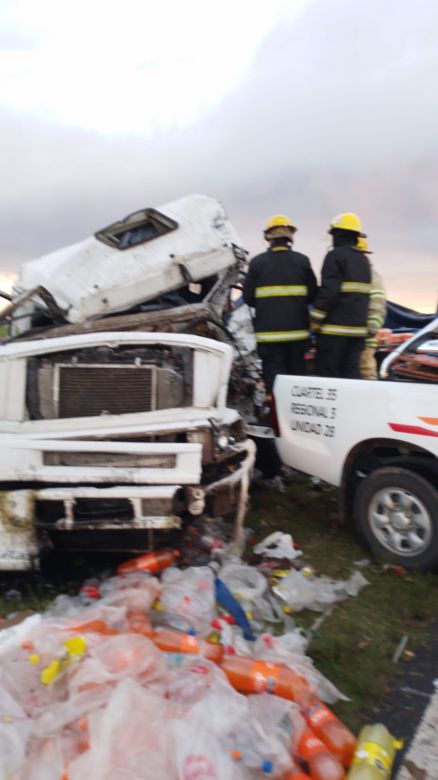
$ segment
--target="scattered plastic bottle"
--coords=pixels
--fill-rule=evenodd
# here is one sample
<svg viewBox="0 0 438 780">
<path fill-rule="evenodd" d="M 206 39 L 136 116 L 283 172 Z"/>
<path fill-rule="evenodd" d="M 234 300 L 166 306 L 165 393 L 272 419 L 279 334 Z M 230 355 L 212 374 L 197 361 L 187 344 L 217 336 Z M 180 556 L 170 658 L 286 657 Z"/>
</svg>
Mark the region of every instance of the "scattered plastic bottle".
<svg viewBox="0 0 438 780">
<path fill-rule="evenodd" d="M 339 760 L 342 765 L 347 768 L 350 766 L 356 746 L 356 739 L 352 732 L 344 725 L 328 707 L 318 700 L 314 699 L 310 705 L 303 709 L 303 714 L 307 723 L 315 733 L 317 737 L 322 740 L 329 749 Z"/>
<path fill-rule="evenodd" d="M 296 749 L 297 755 L 306 762 L 312 780 L 344 780 L 345 776 L 345 772 L 343 767 L 336 757 L 330 752 L 325 744 L 315 735 L 311 729 L 306 729 L 302 734 L 298 742 Z"/>
<path fill-rule="evenodd" d="M 393 737 L 383 724 L 376 724 L 363 727 L 359 735 L 357 746 L 347 780 L 383 780 L 390 778 L 396 751 L 401 747 L 401 743 Z"/>
<path fill-rule="evenodd" d="M 76 633 L 97 633 L 102 635 L 109 636 L 117 635 L 119 632 L 117 629 L 111 628 L 105 621 L 98 619 L 82 622 L 75 625 L 69 626 L 69 631 L 73 631 Z"/>
<path fill-rule="evenodd" d="M 221 666 L 232 686 L 237 690 L 243 693 L 255 693 L 268 692 L 289 700 L 299 702 L 311 693 L 307 682 L 304 677 L 298 675 L 285 665 L 256 660 L 235 655 L 224 658 Z"/>
<path fill-rule="evenodd" d="M 117 569 L 117 574 L 121 575 L 133 572 L 142 571 L 154 574 L 161 571 L 174 563 L 181 553 L 176 550 L 162 550 L 155 552 L 150 552 L 127 561 L 119 565 Z"/>
<path fill-rule="evenodd" d="M 218 664 L 222 661 L 224 653 L 224 648 L 218 644 L 214 644 L 198 638 L 194 635 L 171 629 L 160 628 L 153 633 L 152 640 L 159 649 L 167 653 L 197 654 Z"/>
</svg>

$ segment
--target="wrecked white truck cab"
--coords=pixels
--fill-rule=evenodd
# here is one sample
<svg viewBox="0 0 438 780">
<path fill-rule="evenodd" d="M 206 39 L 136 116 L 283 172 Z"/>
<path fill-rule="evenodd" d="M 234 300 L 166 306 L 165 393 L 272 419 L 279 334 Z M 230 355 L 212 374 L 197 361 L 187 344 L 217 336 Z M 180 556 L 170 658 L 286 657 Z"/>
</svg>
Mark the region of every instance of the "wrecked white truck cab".
<svg viewBox="0 0 438 780">
<path fill-rule="evenodd" d="M 23 264 L 12 299 L 0 317 L 0 324 L 8 324 L 9 332 L 0 351 L 0 569 L 30 568 L 44 544 L 70 549 L 143 551 L 166 537 L 166 542 L 180 541 L 193 518 L 234 517 L 233 542 L 241 545 L 249 477 L 255 457 L 255 446 L 247 436 L 241 413 L 249 420 L 260 391 L 249 312 L 240 311 L 234 323 L 230 323 L 231 297 L 245 267 L 245 253 L 221 203 L 204 195 L 191 195 L 163 206 L 144 209 L 113 223 L 86 240 Z"/>
<path fill-rule="evenodd" d="M 19 318 L 15 317 L 17 333 L 29 329 L 33 323 L 25 319 L 26 312 L 38 325 L 38 315 L 45 313 L 59 323 L 82 323 L 88 320 L 129 311 L 150 301 L 163 308 L 186 303 L 198 303 L 206 297 L 218 280 L 222 280 L 227 271 L 236 267 L 236 256 L 242 256 L 238 237 L 220 201 L 203 195 L 191 195 L 159 207 L 142 209 L 98 231 L 91 237 L 23 264 L 16 285 L 12 310 L 19 313 Z M 179 298 L 168 294 L 180 290 Z"/>
<path fill-rule="evenodd" d="M 254 461 L 254 444 L 246 438 L 245 427 L 238 413 L 225 406 L 232 359 L 232 347 L 210 339 L 184 334 L 111 332 L 81 335 L 42 340 L 14 342 L 0 347 L 0 570 L 27 569 L 38 564 L 39 551 L 46 544 L 66 549 L 142 550 L 153 545 L 154 532 L 180 528 L 194 516 L 235 514 L 234 544 L 241 545 L 250 469 Z"/>
</svg>

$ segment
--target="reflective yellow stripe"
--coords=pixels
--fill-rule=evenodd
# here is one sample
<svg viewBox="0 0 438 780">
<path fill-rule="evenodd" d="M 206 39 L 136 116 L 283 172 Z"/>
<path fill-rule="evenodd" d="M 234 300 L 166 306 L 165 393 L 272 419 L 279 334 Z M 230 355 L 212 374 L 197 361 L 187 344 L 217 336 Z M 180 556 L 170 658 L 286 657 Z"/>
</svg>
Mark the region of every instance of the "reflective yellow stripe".
<svg viewBox="0 0 438 780">
<path fill-rule="evenodd" d="M 371 290 L 371 284 L 356 282 L 343 282 L 341 285 L 341 292 L 364 293 L 369 294 Z"/>
<path fill-rule="evenodd" d="M 260 343 L 275 342 L 283 342 L 301 340 L 307 339 L 309 336 L 309 331 L 305 330 L 298 330 L 294 331 L 284 331 L 262 332 L 255 332 L 256 341 Z"/>
<path fill-rule="evenodd" d="M 311 318 L 315 320 L 321 321 L 322 320 L 327 316 L 327 312 L 318 309 L 314 307 L 311 311 Z"/>
<path fill-rule="evenodd" d="M 327 324 L 321 326 L 321 333 L 327 335 L 349 336 L 358 337 L 363 337 L 367 336 L 367 327 L 340 325 Z"/>
<path fill-rule="evenodd" d="M 278 247 L 274 247 L 269 250 L 273 252 L 285 251 L 289 251 L 289 247 L 279 246 Z"/>
<path fill-rule="evenodd" d="M 280 297 L 299 296 L 303 296 L 307 295 L 308 289 L 306 285 L 277 285 L 275 286 L 267 286 L 257 287 L 255 293 L 255 298 Z"/>
</svg>

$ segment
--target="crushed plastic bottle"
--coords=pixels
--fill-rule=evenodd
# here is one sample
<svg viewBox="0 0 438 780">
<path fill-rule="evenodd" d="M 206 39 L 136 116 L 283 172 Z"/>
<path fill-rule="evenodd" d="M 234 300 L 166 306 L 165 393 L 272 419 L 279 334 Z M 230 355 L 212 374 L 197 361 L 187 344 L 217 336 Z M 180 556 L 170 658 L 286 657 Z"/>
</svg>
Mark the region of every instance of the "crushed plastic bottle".
<svg viewBox="0 0 438 780">
<path fill-rule="evenodd" d="M 401 743 L 393 737 L 383 724 L 377 724 L 364 726 L 359 735 L 357 747 L 353 759 L 351 768 L 348 774 L 348 780 L 384 780 L 390 778 L 396 751 L 401 747 Z"/>
</svg>

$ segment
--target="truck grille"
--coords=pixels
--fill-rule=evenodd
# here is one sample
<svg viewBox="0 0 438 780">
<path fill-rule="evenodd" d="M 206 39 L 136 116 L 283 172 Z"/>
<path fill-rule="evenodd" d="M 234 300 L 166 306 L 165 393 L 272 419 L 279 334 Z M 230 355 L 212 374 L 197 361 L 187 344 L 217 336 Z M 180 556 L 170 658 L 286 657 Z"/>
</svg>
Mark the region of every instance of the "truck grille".
<svg viewBox="0 0 438 780">
<path fill-rule="evenodd" d="M 62 365 L 58 367 L 59 377 L 58 417 L 63 418 L 90 416 L 98 416 L 104 414 L 122 414 L 146 412 L 154 410 L 155 382 L 155 366 L 100 365 Z"/>
<path fill-rule="evenodd" d="M 154 516 L 167 516 L 173 514 L 173 503 L 172 499 L 166 499 L 142 499 L 141 504 L 141 509 L 143 517 Z"/>
<path fill-rule="evenodd" d="M 99 452 L 49 452 L 45 451 L 43 455 L 43 462 L 44 466 L 99 467 L 132 468 L 176 468 L 176 455 L 171 453 L 159 454 Z"/>
</svg>

